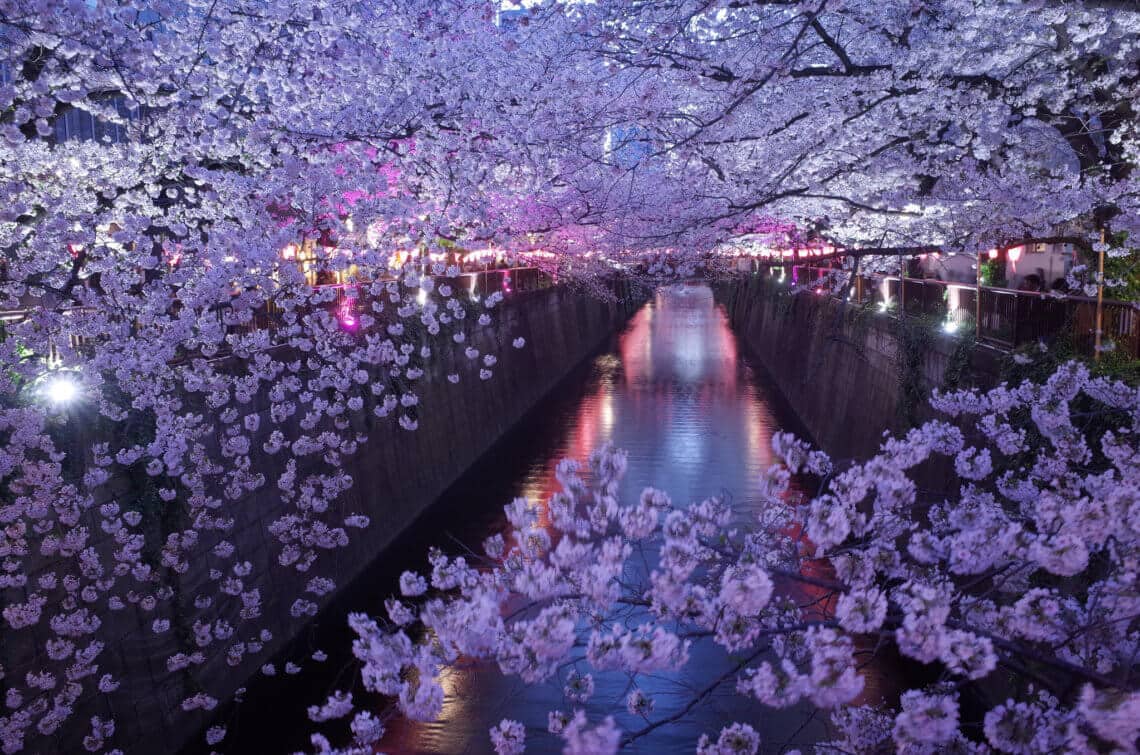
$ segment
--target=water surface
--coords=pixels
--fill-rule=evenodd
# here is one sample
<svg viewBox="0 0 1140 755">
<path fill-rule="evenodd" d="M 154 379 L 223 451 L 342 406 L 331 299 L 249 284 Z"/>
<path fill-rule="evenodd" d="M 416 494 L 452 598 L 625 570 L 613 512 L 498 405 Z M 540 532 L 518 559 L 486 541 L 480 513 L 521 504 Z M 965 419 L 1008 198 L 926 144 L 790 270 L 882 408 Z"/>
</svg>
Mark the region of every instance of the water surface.
<svg viewBox="0 0 1140 755">
<path fill-rule="evenodd" d="M 758 477 L 772 462 L 770 436 L 780 428 L 796 429 L 771 388 L 740 351 L 723 309 L 716 304 L 707 285 L 677 285 L 660 290 L 632 319 L 609 347 L 573 376 L 446 495 L 411 532 L 401 538 L 363 580 L 325 614 L 310 642 L 331 654 L 323 668 L 280 681 L 272 692 L 265 683 L 250 691 L 251 700 L 236 714 L 230 748 L 245 741 L 262 752 L 284 752 L 305 745 L 309 729 L 297 702 L 266 705 L 266 695 L 281 701 L 299 696 L 310 705 L 351 676 L 350 635 L 343 629 L 346 610 L 381 611 L 382 599 L 396 591 L 395 581 L 403 569 L 424 569 L 426 547 L 434 543 L 454 552 L 459 542 L 477 549 L 485 536 L 506 529 L 501 506 L 519 494 L 542 502 L 558 489 L 553 470 L 561 458 L 585 459 L 591 450 L 608 440 L 628 452 L 628 471 L 621 487 L 622 502 L 634 501 L 645 486 L 662 488 L 681 506 L 714 495 L 728 496 L 742 519 L 751 519 L 761 504 L 755 495 Z M 491 750 L 487 729 L 507 717 L 528 725 L 528 752 L 559 752 L 560 740 L 544 731 L 549 709 L 571 710 L 557 681 L 529 688 L 490 665 L 466 663 L 444 677 L 445 703 L 440 721 L 426 724 L 393 718 L 379 750 L 390 753 L 483 753 Z M 714 736 L 728 722 L 747 721 L 763 734 L 765 752 L 776 753 L 817 740 L 824 734 L 822 717 L 813 717 L 806 706 L 777 712 L 738 696 L 730 683 L 717 687 L 706 702 L 677 721 L 637 741 L 629 751 L 651 753 L 691 752 L 701 732 Z M 638 685 L 656 701 L 650 722 L 673 714 L 732 668 L 733 661 L 717 649 L 697 649 L 684 670 L 638 678 Z M 626 712 L 622 701 L 631 681 L 619 673 L 599 675 L 595 697 L 583 706 L 593 721 L 612 713 L 624 731 L 640 730 L 647 722 Z M 877 701 L 883 686 L 872 672 L 863 699 Z M 800 597 L 809 597 L 801 586 L 794 589 Z"/>
</svg>

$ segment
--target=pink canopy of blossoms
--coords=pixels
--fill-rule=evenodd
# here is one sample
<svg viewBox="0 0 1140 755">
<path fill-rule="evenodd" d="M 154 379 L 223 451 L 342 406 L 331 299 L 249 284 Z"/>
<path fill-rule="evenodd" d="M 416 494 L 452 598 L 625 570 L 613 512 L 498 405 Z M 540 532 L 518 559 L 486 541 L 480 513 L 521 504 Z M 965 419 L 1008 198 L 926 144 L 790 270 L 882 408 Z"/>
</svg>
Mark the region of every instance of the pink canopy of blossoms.
<svg viewBox="0 0 1140 755">
<path fill-rule="evenodd" d="M 261 667 L 274 639 L 252 555 L 231 541 L 237 507 L 256 490 L 275 489 L 286 509 L 264 527 L 271 572 L 298 575 L 303 589 L 282 598 L 298 621 L 314 615 L 337 587 L 324 567 L 370 521 L 340 503 L 352 481 L 342 462 L 366 444 L 357 419 L 385 419 L 382 432 L 415 432 L 435 359 L 461 364 L 446 380 L 492 379 L 498 358 L 473 346 L 504 293 L 475 300 L 444 280 L 459 273 L 445 258 L 454 249 L 542 250 L 547 271 L 604 295 L 608 277 L 643 272 L 647 280 L 716 272 L 715 256 L 745 235 L 797 235 L 853 246 L 935 245 L 972 251 L 1029 237 L 1110 232 L 1103 250 L 1131 265 L 1137 220 L 1139 12 L 1128 3 L 1001 0 L 547 1 L 513 14 L 491 0 L 154 0 L 0 0 L 0 582 L 5 649 L 0 751 L 44 751 L 60 736 L 96 751 L 116 749 L 115 702 L 149 694 L 124 684 L 110 660 L 111 626 L 131 622 L 148 636 L 181 638 L 159 667 L 190 678 L 216 657 L 246 675 Z M 779 707 L 803 699 L 834 710 L 837 731 L 852 748 L 1022 750 L 1135 748 L 1135 391 L 1067 366 L 1046 383 L 935 399 L 967 426 L 927 424 L 863 463 L 832 470 L 822 455 L 782 438 L 785 465 L 760 482 L 772 497 L 771 515 L 712 547 L 728 513 L 718 500 L 682 509 L 655 491 L 636 503 L 611 500 L 623 457 L 601 449 L 585 478 L 569 465 L 551 534 L 532 526 L 533 503 L 512 504 L 518 535 L 476 565 L 434 554 L 431 576 L 409 577 L 402 601 L 430 588 L 445 595 L 392 604 L 382 622 L 355 616 L 365 686 L 395 697 L 406 714 L 429 718 L 439 702 L 438 669 L 460 653 L 488 658 L 527 681 L 545 680 L 575 641 L 589 642 L 588 664 L 636 675 L 684 665 L 690 640 L 745 654 L 773 645 L 731 680 L 741 693 Z M 842 707 L 858 690 L 854 637 L 889 640 L 907 657 L 943 665 L 941 683 L 907 692 L 894 712 Z M 825 555 L 834 566 L 835 616 L 804 619 L 775 586 Z M 959 726 L 959 688 L 1006 669 L 1030 682 L 973 728 Z M 549 719 L 572 751 L 604 751 L 638 736 L 566 708 Z M 944 500 L 920 500 L 908 472 L 930 454 L 950 458 L 963 484 Z M 752 752 L 763 734 L 741 722 L 700 742 L 703 752 Z M 659 547 L 663 564 L 633 593 L 616 580 L 633 552 Z M 797 510 L 779 492 L 803 466 L 823 478 L 820 494 Z M 188 693 L 177 707 L 205 725 L 219 701 L 208 687 Z M 379 716 L 356 711 L 347 734 L 363 748 L 383 731 Z M 588 626 L 583 617 L 618 607 L 641 609 L 644 623 Z M 295 256 L 312 247 L 315 267 L 344 286 L 312 287 Z M 500 752 L 522 747 L 520 725 L 504 720 L 490 735 Z M 1101 438 L 1083 436 L 1086 399 L 1109 419 Z M 535 601 L 534 611 L 508 622 L 501 608 L 511 594 Z M 186 595 L 171 586 L 208 559 L 208 579 Z M 317 719 L 349 716 L 348 692 L 314 709 Z M 446 642 L 427 647 L 410 624 L 430 627 Z M 651 717 L 651 701 L 638 696 L 622 703 Z M 218 723 L 205 732 L 210 747 L 225 742 Z"/>
</svg>

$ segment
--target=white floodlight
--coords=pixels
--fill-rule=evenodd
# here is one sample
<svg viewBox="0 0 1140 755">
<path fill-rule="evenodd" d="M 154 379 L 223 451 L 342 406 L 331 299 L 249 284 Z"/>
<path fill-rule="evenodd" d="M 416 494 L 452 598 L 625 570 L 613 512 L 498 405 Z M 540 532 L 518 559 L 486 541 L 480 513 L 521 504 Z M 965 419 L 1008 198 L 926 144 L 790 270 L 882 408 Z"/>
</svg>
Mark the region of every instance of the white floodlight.
<svg viewBox="0 0 1140 755">
<path fill-rule="evenodd" d="M 80 391 L 79 386 L 73 378 L 65 375 L 56 375 L 49 379 L 44 386 L 43 392 L 50 403 L 60 406 L 71 404 L 79 395 Z"/>
</svg>

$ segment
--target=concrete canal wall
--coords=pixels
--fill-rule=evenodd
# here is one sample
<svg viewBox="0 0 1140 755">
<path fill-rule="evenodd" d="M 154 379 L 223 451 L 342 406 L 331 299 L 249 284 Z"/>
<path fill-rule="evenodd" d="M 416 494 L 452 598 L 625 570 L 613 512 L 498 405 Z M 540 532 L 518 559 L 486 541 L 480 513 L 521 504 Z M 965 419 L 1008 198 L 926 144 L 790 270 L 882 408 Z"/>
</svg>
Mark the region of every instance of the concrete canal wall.
<svg viewBox="0 0 1140 755">
<path fill-rule="evenodd" d="M 233 642 L 250 640 L 248 625 L 223 612 L 239 631 L 229 641 L 217 641 L 204 650 L 205 662 L 172 672 L 166 667 L 169 656 L 197 651 L 194 634 L 196 618 L 207 613 L 192 606 L 195 596 L 217 590 L 202 588 L 234 563 L 210 555 L 213 542 L 204 534 L 188 569 L 178 576 L 166 571 L 159 584 L 139 588 L 140 593 L 171 590 L 173 597 L 149 613 L 132 606 L 117 612 L 102 612 L 100 673 L 110 672 L 122 682 L 118 692 L 79 701 L 75 718 L 50 740 L 36 743 L 61 751 L 80 751 L 90 715 L 114 716 L 118 728 L 113 743 L 128 753 L 166 753 L 178 751 L 200 732 L 206 715 L 181 710 L 183 700 L 201 690 L 224 702 L 305 627 L 305 621 L 290 617 L 290 607 L 312 576 L 329 577 L 342 589 L 373 560 L 577 365 L 601 347 L 643 301 L 626 286 L 617 282 L 618 301 L 607 301 L 562 287 L 513 293 L 494 311 L 494 322 L 469 338 L 469 345 L 498 356 L 493 379 L 480 380 L 477 365 L 458 353 L 431 360 L 430 371 L 417 387 L 421 407 L 418 430 L 410 433 L 397 426 L 394 415 L 379 420 L 366 408 L 351 420 L 367 440 L 343 463 L 354 484 L 335 501 L 341 516 L 329 517 L 335 526 L 346 513 L 363 513 L 372 519 L 369 528 L 350 531 L 351 545 L 325 553 L 309 574 L 276 564 L 282 546 L 269 531 L 270 524 L 291 510 L 276 484 L 289 454 L 252 454 L 253 469 L 266 475 L 267 483 L 238 501 L 226 501 L 219 513 L 235 517 L 234 527 L 223 535 L 252 567 L 239 589 L 261 591 L 262 617 L 255 626 L 271 628 L 274 635 L 261 652 L 230 668 L 224 652 Z M 136 508 L 145 493 L 145 481 L 116 479 L 106 486 L 106 500 L 119 500 L 126 509 Z M 4 648 L 5 668 L 35 667 L 38 642 Z M 147 538 L 161 543 L 165 536 L 186 526 L 173 511 L 177 506 L 151 505 L 174 521 L 155 523 L 162 531 Z M 255 449 L 274 425 L 269 421 L 267 399 L 255 398 L 263 417 Z M 155 634 L 150 625 L 157 617 L 171 620 L 171 630 Z M 454 371 L 464 374 L 459 385 L 449 384 L 444 375 Z M 306 594 L 324 606 L 336 596 L 335 592 L 322 598 Z M 527 340 L 522 350 L 510 346 L 519 335 Z M 106 537 L 96 547 L 114 547 Z M 296 426 L 287 428 L 289 438 L 299 432 Z"/>
<path fill-rule="evenodd" d="M 877 451 L 884 431 L 897 433 L 936 416 L 926 400 L 934 388 L 994 385 L 999 379 L 1001 354 L 990 349 L 975 347 L 971 338 L 962 338 L 941 332 L 936 325 L 915 321 L 901 322 L 877 311 L 848 305 L 841 312 L 838 300 L 805 292 L 791 296 L 760 276 L 750 276 L 715 285 L 717 299 L 727 309 L 733 329 L 747 349 L 761 362 L 810 435 L 821 448 L 838 458 L 862 458 Z M 946 473 L 932 470 L 926 483 L 947 482 Z"/>
</svg>

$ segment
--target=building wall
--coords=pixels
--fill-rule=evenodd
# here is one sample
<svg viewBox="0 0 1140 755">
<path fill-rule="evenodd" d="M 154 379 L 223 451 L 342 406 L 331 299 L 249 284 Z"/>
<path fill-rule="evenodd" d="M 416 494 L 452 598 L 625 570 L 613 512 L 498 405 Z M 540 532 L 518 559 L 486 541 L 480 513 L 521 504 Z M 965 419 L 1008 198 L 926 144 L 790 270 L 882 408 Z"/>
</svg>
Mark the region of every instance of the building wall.
<svg viewBox="0 0 1140 755">
<path fill-rule="evenodd" d="M 1064 279 L 1073 264 L 1074 252 L 1071 244 L 1044 243 L 1031 243 L 1013 249 L 1021 251 L 1007 251 L 1004 256 L 1006 279 L 1005 288 L 1020 289 L 1027 276 L 1036 275 L 1043 283 L 1045 290 L 1050 290 L 1058 279 Z M 929 254 L 921 256 L 916 266 L 924 277 L 973 285 L 976 279 L 975 257 L 971 254 Z"/>
<path fill-rule="evenodd" d="M 1011 255 L 1007 261 L 1007 273 L 1008 287 L 1016 289 L 1021 288 L 1027 276 L 1036 275 L 1042 282 L 1045 290 L 1050 290 L 1056 281 L 1065 277 L 1073 265 L 1074 250 L 1071 244 L 1028 244 L 1023 247 L 1019 257 L 1015 262 Z"/>
<path fill-rule="evenodd" d="M 973 285 L 976 280 L 976 274 L 973 255 L 959 254 L 929 254 L 921 256 L 918 264 L 923 276 L 951 282 L 967 283 Z"/>
</svg>

